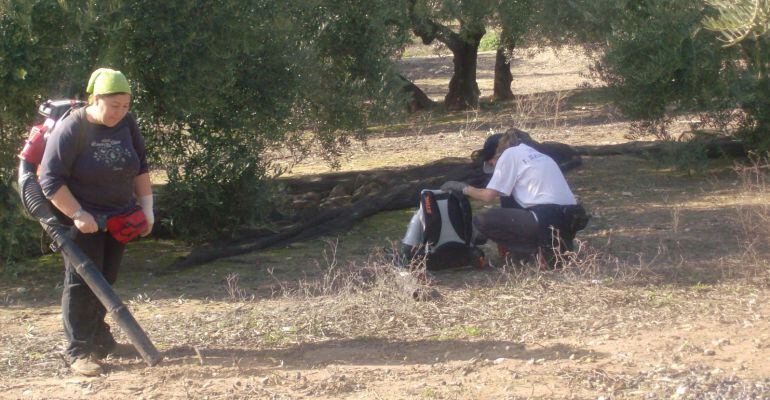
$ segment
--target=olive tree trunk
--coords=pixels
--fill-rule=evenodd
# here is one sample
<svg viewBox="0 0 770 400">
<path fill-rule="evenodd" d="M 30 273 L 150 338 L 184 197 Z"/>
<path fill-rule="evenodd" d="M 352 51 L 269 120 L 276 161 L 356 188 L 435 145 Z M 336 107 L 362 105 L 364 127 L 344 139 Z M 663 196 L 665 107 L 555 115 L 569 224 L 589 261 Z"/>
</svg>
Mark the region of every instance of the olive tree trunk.
<svg viewBox="0 0 770 400">
<path fill-rule="evenodd" d="M 417 0 L 407 0 L 408 13 L 414 34 L 421 38 L 424 44 L 430 44 L 437 40 L 444 44 L 452 51 L 454 68 L 453 75 L 450 81 L 448 93 L 445 97 L 445 107 L 449 110 L 461 110 L 478 107 L 478 103 L 480 92 L 476 80 L 477 56 L 479 44 L 486 31 L 482 19 L 460 21 L 460 31 L 456 32 L 444 25 L 417 11 L 416 10 Z"/>
<path fill-rule="evenodd" d="M 504 101 L 513 99 L 513 94 L 511 88 L 511 84 L 513 79 L 508 58 L 506 56 L 505 51 L 502 47 L 497 49 L 494 74 L 493 101 Z"/>
<path fill-rule="evenodd" d="M 445 107 L 449 110 L 462 110 L 478 107 L 478 103 L 480 92 L 476 79 L 477 61 L 478 46 L 480 42 L 480 38 L 473 38 L 468 41 L 457 38 L 450 43 L 449 47 L 453 54 L 454 72 L 449 84 L 449 90 L 445 98 Z"/>
</svg>

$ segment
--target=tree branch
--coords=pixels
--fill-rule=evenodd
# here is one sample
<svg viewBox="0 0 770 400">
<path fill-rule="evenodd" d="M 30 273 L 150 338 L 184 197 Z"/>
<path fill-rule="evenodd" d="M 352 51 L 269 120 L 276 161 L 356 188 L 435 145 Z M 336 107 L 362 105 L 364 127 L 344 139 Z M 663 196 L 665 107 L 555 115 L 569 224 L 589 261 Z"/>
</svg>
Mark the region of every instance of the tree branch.
<svg viewBox="0 0 770 400">
<path fill-rule="evenodd" d="M 415 12 L 416 0 L 408 0 L 408 13 L 414 34 L 421 38 L 424 44 L 431 44 L 434 40 L 438 40 L 446 45 L 453 50 L 462 42 L 461 36 L 450 29 L 426 17 L 419 15 Z"/>
</svg>

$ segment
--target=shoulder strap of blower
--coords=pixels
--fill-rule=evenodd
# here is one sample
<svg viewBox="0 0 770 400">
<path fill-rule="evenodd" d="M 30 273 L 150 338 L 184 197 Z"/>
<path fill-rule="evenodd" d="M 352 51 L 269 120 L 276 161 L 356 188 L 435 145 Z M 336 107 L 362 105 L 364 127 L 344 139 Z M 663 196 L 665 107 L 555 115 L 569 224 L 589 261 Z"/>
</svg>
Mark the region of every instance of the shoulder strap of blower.
<svg viewBox="0 0 770 400">
<path fill-rule="evenodd" d="M 80 155 L 86 147 L 85 139 L 86 133 L 86 127 L 85 123 L 86 119 L 84 107 L 74 108 L 69 109 L 66 114 L 62 116 L 62 119 L 78 111 L 79 111 L 84 115 L 80 115 L 81 119 L 78 124 L 77 129 L 78 129 L 77 136 L 77 142 L 76 147 L 77 151 L 77 155 Z"/>
</svg>

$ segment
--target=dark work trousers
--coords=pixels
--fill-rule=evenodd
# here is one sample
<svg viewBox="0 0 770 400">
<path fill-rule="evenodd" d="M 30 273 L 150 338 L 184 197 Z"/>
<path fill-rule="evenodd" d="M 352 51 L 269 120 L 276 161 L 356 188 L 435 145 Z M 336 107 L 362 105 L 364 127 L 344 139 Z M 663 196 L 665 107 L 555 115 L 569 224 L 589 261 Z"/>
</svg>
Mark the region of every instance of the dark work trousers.
<svg viewBox="0 0 770 400">
<path fill-rule="evenodd" d="M 494 208 L 473 217 L 473 223 L 477 230 L 489 239 L 500 245 L 507 247 L 511 251 L 522 253 L 536 253 L 540 243 L 539 226 L 532 212 L 526 209 L 506 208 Z"/>
<path fill-rule="evenodd" d="M 88 356 L 100 347 L 109 347 L 115 343 L 108 326 L 104 321 L 106 310 L 87 285 L 76 272 L 73 264 L 64 256 L 65 276 L 62 298 L 62 311 L 65 336 L 69 343 L 65 353 L 71 360 Z M 125 245 L 117 241 L 107 232 L 99 232 L 85 235 L 72 226 L 72 232 L 75 244 L 91 259 L 109 283 L 113 284 L 116 280 L 118 272 L 125 249 Z"/>
</svg>

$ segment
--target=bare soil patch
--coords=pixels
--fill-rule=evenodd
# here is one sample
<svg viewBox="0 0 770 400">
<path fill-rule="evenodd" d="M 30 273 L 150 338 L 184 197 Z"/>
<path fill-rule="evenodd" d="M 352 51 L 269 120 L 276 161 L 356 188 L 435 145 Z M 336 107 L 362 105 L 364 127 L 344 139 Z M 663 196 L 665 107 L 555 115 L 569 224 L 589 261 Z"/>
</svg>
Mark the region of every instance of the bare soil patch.
<svg viewBox="0 0 770 400">
<path fill-rule="evenodd" d="M 105 375 L 95 378 L 74 377 L 61 357 L 63 338 L 59 314 L 60 266 L 56 256 L 46 256 L 18 268 L 19 276 L 0 283 L 0 398 L 59 399 L 71 398 L 220 399 L 262 398 L 279 399 L 472 399 L 483 398 L 598 399 L 765 399 L 770 397 L 770 326 L 768 246 L 766 169 L 737 173 L 732 161 L 684 164 L 681 156 L 654 159 L 624 156 L 587 158 L 583 167 L 568 174 L 568 180 L 594 216 L 581 238 L 580 256 L 564 271 L 542 272 L 531 266 L 508 266 L 491 244 L 484 247 L 490 268 L 436 273 L 438 299 L 416 303 L 401 290 L 382 249 L 402 236 L 412 210 L 380 213 L 338 236 L 322 238 L 223 260 L 174 275 L 158 275 L 158 271 L 188 249 L 178 243 L 146 240 L 131 244 L 116 289 L 167 359 L 150 369 L 134 354 L 107 359 Z M 481 143 L 490 130 L 515 124 L 528 128 L 537 140 L 554 140 L 572 144 L 623 143 L 629 124 L 608 105 L 581 88 L 587 63 L 574 53 L 565 59 L 542 53 L 514 64 L 518 102 L 485 105 L 480 112 L 419 114 L 402 126 L 379 127 L 367 144 L 355 144 L 341 169 L 362 170 L 386 166 L 423 164 L 450 156 L 465 157 Z M 403 60 L 404 73 L 440 100 L 448 77 L 448 59 Z M 310 157 L 294 168 L 293 175 L 329 171 L 321 159 Z M 491 72 L 490 55 L 482 55 L 481 79 Z M 685 131 L 692 116 L 683 116 L 674 129 Z"/>
</svg>

